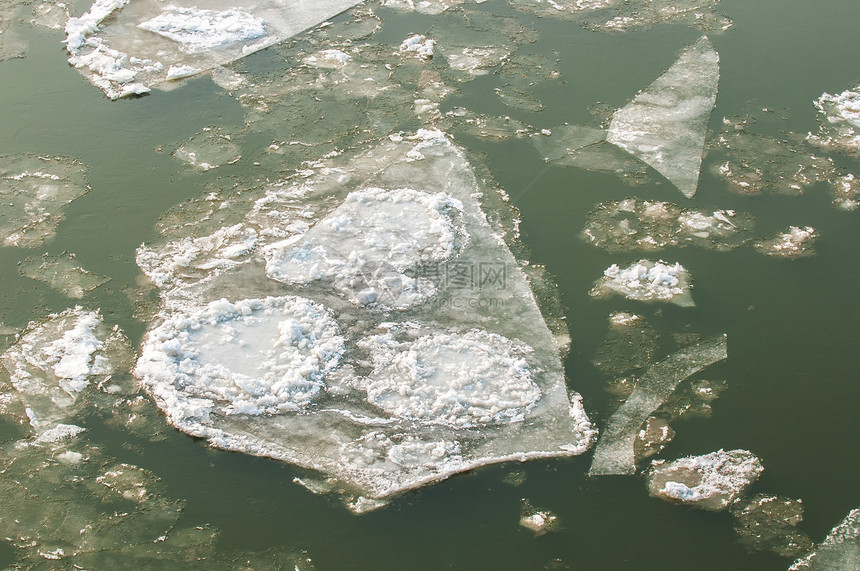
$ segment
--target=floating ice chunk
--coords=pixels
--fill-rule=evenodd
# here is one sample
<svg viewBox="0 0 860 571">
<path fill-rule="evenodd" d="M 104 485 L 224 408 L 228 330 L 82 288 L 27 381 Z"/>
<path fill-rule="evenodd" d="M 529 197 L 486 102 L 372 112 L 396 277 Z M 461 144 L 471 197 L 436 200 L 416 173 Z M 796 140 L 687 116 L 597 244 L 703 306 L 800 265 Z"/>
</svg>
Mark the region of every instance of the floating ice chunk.
<svg viewBox="0 0 860 571">
<path fill-rule="evenodd" d="M 434 52 L 435 40 L 429 39 L 423 35 L 416 34 L 405 39 L 401 44 L 398 52 L 406 54 L 413 55 L 421 59 L 432 59 Z"/>
<path fill-rule="evenodd" d="M 611 252 L 622 252 L 639 250 L 652 251 L 671 246 L 683 246 L 690 245 L 719 250 L 727 250 L 740 246 L 750 239 L 750 235 L 754 227 L 754 219 L 748 214 L 727 210 L 711 211 L 681 208 L 673 203 L 641 200 L 637 198 L 602 203 L 587 215 L 583 235 L 586 241 Z"/>
<path fill-rule="evenodd" d="M 711 511 L 720 511 L 734 503 L 753 482 L 758 479 L 763 470 L 760 460 L 750 452 L 745 450 L 737 450 L 725 451 L 721 449 L 715 452 L 699 456 L 689 456 L 670 462 L 662 460 L 653 461 L 648 474 L 650 495 L 669 501 L 685 504 Z"/>
<path fill-rule="evenodd" d="M 12 156 L 0 156 L 0 199 L 3 203 L 3 208 L 0 212 L 0 239 L 5 246 L 32 247 L 39 246 L 50 238 L 64 216 L 62 208 L 73 200 L 89 192 L 90 188 L 87 179 L 87 166 L 73 159 L 59 156 L 52 157 L 23 154 Z"/>
<path fill-rule="evenodd" d="M 860 509 L 853 509 L 840 524 L 833 528 L 826 538 L 820 543 L 815 546 L 815 550 L 810 554 L 794 562 L 788 571 L 801 571 L 805 570 L 818 571 L 853 571 L 860 568 Z"/>
<path fill-rule="evenodd" d="M 0 62 L 10 59 L 25 57 L 28 48 L 27 44 L 17 31 L 11 26 L 15 20 L 15 13 L 8 13 L 9 9 L 15 6 L 13 5 L 6 8 L 0 18 Z"/>
<path fill-rule="evenodd" d="M 402 11 L 415 11 L 420 13 L 433 15 L 440 14 L 456 6 L 463 4 L 466 0 L 383 0 L 382 5 L 391 8 Z"/>
<path fill-rule="evenodd" d="M 543 535 L 549 532 L 553 531 L 559 527 L 558 516 L 547 510 L 538 510 L 532 507 L 528 501 L 524 501 L 522 514 L 519 522 L 522 527 L 534 532 L 536 537 Z"/>
<path fill-rule="evenodd" d="M 112 99 L 149 92 L 151 87 L 177 77 L 175 69 L 205 71 L 230 62 L 297 34 L 357 4 L 354 0 L 320 0 L 313 2 L 296 2 L 288 0 L 269 0 L 245 7 L 226 7 L 220 10 L 165 4 L 156 0 L 96 0 L 88 12 L 78 18 L 70 18 L 66 25 L 66 45 L 70 56 L 69 61 Z"/>
<path fill-rule="evenodd" d="M 643 259 L 623 269 L 614 264 L 605 270 L 603 276 L 589 293 L 593 297 L 604 297 L 615 293 L 620 294 L 631 300 L 644 301 L 668 301 L 683 307 L 694 306 L 690 293 L 691 285 L 689 275 L 686 269 L 678 263 L 669 266 L 662 261 L 655 262 Z"/>
<path fill-rule="evenodd" d="M 232 141 L 232 137 L 228 134 L 223 132 L 217 127 L 207 127 L 183 144 L 172 153 L 174 157 L 202 171 L 207 171 L 226 164 L 232 164 L 238 161 L 241 157 L 238 146 Z"/>
<path fill-rule="evenodd" d="M 193 312 L 172 315 L 152 331 L 143 346 L 135 374 L 142 379 L 150 392 L 171 415 L 171 422 L 184 426 L 190 418 L 204 423 L 210 413 L 258 415 L 297 411 L 306 407 L 323 389 L 326 375 L 336 367 L 344 350 L 344 341 L 334 320 L 323 307 L 308 300 L 292 296 L 288 297 L 243 300 L 232 303 L 221 299 Z"/>
<path fill-rule="evenodd" d="M 84 428 L 76 425 L 62 424 L 57 424 L 38 435 L 35 441 L 36 443 L 41 444 L 55 443 L 72 438 L 85 431 Z"/>
<path fill-rule="evenodd" d="M 314 67 L 329 68 L 337 68 L 345 65 L 352 61 L 352 56 L 338 49 L 324 49 L 303 59 L 305 63 Z"/>
<path fill-rule="evenodd" d="M 708 366 L 727 358 L 726 335 L 720 335 L 679 351 L 649 368 L 628 398 L 610 418 L 599 439 L 589 475 L 609 475 L 634 474 L 636 469 L 634 450 L 634 442 L 642 425 L 652 413 L 658 409 L 670 396 L 678 385 L 687 378 Z"/>
<path fill-rule="evenodd" d="M 168 4 L 157 17 L 138 24 L 139 28 L 162 35 L 181 44 L 183 49 L 190 53 L 196 53 L 216 48 L 221 48 L 259 38 L 266 35 L 266 26 L 262 20 L 238 8 L 233 8 L 223 11 L 200 9 L 195 7 L 185 8 Z"/>
<path fill-rule="evenodd" d="M 490 116 L 478 114 L 458 106 L 446 113 L 441 123 L 450 123 L 452 131 L 463 131 L 476 137 L 494 140 L 504 140 L 513 137 L 520 137 L 530 135 L 535 130 L 530 126 L 508 116 Z"/>
<path fill-rule="evenodd" d="M 542 395 L 534 380 L 535 373 L 523 356 L 530 348 L 518 345 L 501 336 L 478 330 L 458 334 L 425 332 L 422 336 L 412 341 L 396 337 L 390 333 L 370 337 L 360 343 L 372 356 L 374 368 L 364 384 L 370 403 L 397 417 L 460 428 L 521 421 Z M 420 333 L 407 327 L 405 338 L 409 339 Z"/>
<path fill-rule="evenodd" d="M 731 513 L 735 519 L 734 528 L 741 538 L 741 542 L 757 550 L 774 552 L 783 557 L 797 556 L 809 552 L 813 546 L 808 536 L 797 529 L 797 525 L 803 520 L 803 501 L 765 494 L 758 494 L 746 502 L 736 502 L 731 508 Z"/>
<path fill-rule="evenodd" d="M 610 325 L 607 337 L 601 344 L 597 351 L 593 362 L 598 369 L 605 372 L 618 374 L 643 367 L 650 363 L 651 357 L 656 349 L 658 336 L 655 330 L 648 325 L 643 316 L 622 312 L 617 312 L 610 315 L 609 319 Z"/>
<path fill-rule="evenodd" d="M 350 193 L 343 204 L 296 241 L 290 240 L 273 244 L 267 251 L 267 275 L 281 282 L 304 285 L 319 280 L 330 281 L 337 290 L 358 304 L 402 308 L 422 302 L 437 289 L 430 283 L 423 283 L 403 273 L 422 265 L 444 262 L 459 252 L 468 237 L 460 219 L 463 207 L 461 201 L 440 193 L 431 194 L 407 188 L 389 191 L 372 187 Z"/>
<path fill-rule="evenodd" d="M 193 66 L 185 65 L 180 65 L 176 66 L 170 66 L 167 73 L 166 80 L 173 80 L 182 78 L 197 74 L 201 71 Z"/>
<path fill-rule="evenodd" d="M 76 413 L 81 395 L 92 384 L 98 384 L 107 378 L 127 361 L 131 350 L 126 339 L 118 329 L 111 329 L 103 324 L 100 314 L 77 307 L 48 317 L 44 322 L 31 324 L 16 343 L 0 356 L 0 361 L 9 372 L 11 382 L 26 407 L 30 423 L 38 433 L 48 430 Z"/>
<path fill-rule="evenodd" d="M 819 132 L 815 135 L 810 134 L 806 140 L 820 147 L 843 151 L 855 155 L 860 154 L 860 85 L 852 90 L 847 90 L 837 95 L 823 94 L 813 103 L 819 113 Z"/>
<path fill-rule="evenodd" d="M 636 156 L 662 174 L 690 199 L 696 192 L 708 126 L 716 100 L 719 77 L 719 57 L 706 36 L 682 51 L 677 61 L 661 76 L 641 92 L 628 104 L 615 113 L 609 127 L 606 140 Z"/>
<path fill-rule="evenodd" d="M 47 2 L 43 2 L 33 6 L 30 21 L 32 24 L 54 30 L 62 30 L 70 16 L 67 5 L 61 3 Z"/>
<path fill-rule="evenodd" d="M 193 280 L 169 267 L 182 249 L 142 249 L 138 257 L 147 272 L 164 270 L 161 322 L 193 325 L 204 304 L 224 297 L 258 299 L 272 296 L 309 299 L 336 315 L 344 349 L 338 364 L 326 371 L 317 391 L 300 410 L 266 414 L 225 410 L 230 402 L 205 395 L 183 395 L 175 371 L 180 367 L 198 368 L 199 360 L 226 357 L 251 369 L 247 374 L 259 379 L 260 358 L 252 362 L 227 355 L 212 333 L 211 348 L 183 361 L 184 350 L 167 356 L 172 334 L 161 340 L 165 325 L 154 324 L 144 340 L 144 354 L 135 370 L 173 425 L 220 448 L 279 459 L 321 472 L 335 491 L 349 496 L 354 511 L 374 510 L 395 494 L 481 466 L 497 462 L 582 454 L 595 438 L 579 395 L 567 391 L 556 339 L 546 324 L 523 270 L 508 248 L 502 233 L 510 220 L 501 197 L 475 173 L 462 151 L 440 130 L 422 130 L 414 135 L 394 134 L 363 150 L 332 154 L 305 164 L 295 175 L 245 196 L 213 201 L 214 209 L 202 203 L 172 212 L 165 222 L 176 241 L 201 239 L 189 233 L 202 217 L 201 234 L 212 235 L 219 224 L 254 230 L 259 241 L 235 263 L 199 273 L 205 278 Z M 311 243 L 342 254 L 346 266 L 319 263 L 324 272 L 362 267 L 361 257 L 379 257 L 393 270 L 434 286 L 435 295 L 401 313 L 388 306 L 363 306 L 334 286 L 338 278 L 315 279 L 311 265 L 302 266 L 305 275 L 284 270 L 282 282 L 267 276 L 288 253 Z M 410 379 L 394 377 L 394 369 L 412 359 L 424 367 L 412 379 L 430 379 L 431 384 L 416 386 L 414 403 L 387 388 Z M 254 338 L 272 348 L 278 330 Z M 188 385 L 199 392 L 220 390 L 220 384 L 203 386 Z M 184 331 L 189 337 L 216 327 L 200 323 L 200 329 Z M 483 208 L 494 208 L 492 220 L 502 221 L 492 226 Z M 199 261 L 216 255 L 213 250 L 201 251 Z M 369 292 L 354 285 L 356 294 Z"/>
<path fill-rule="evenodd" d="M 860 207 L 860 180 L 850 173 L 832 180 L 829 183 L 834 197 L 833 204 L 838 207 L 847 210 L 854 210 Z"/>
<path fill-rule="evenodd" d="M 612 173 L 633 184 L 640 184 L 648 179 L 647 165 L 616 146 L 606 142 L 607 131 L 599 128 L 576 125 L 561 125 L 535 135 L 533 139 L 535 146 L 546 162 L 554 165 L 575 167 L 597 172 Z"/>
<path fill-rule="evenodd" d="M 755 243 L 755 247 L 759 252 L 769 256 L 788 258 L 795 258 L 809 256 L 814 254 L 813 245 L 819 236 L 815 229 L 809 226 L 804 227 L 790 226 L 783 232 L 771 239 L 759 241 Z"/>
<path fill-rule="evenodd" d="M 18 272 L 23 276 L 46 283 L 52 288 L 71 298 L 79 299 L 86 293 L 110 281 L 108 277 L 89 272 L 77 265 L 75 255 L 68 252 L 57 256 L 43 256 L 37 259 L 29 258 L 22 261 L 18 266 Z"/>
</svg>

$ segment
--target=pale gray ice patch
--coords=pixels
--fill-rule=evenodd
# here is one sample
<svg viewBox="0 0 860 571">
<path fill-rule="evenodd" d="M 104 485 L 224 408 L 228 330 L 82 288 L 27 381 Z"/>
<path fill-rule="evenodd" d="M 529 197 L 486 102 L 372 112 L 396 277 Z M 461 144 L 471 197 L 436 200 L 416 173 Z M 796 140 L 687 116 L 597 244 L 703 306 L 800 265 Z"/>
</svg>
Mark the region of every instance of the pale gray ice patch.
<svg viewBox="0 0 860 571">
<path fill-rule="evenodd" d="M 395 134 L 361 151 L 331 155 L 305 164 L 298 173 L 237 204 L 239 221 L 212 232 L 222 210 L 216 208 L 203 224 L 203 236 L 186 236 L 159 246 L 140 248 L 137 262 L 159 284 L 163 310 L 144 341 L 144 354 L 135 371 L 173 425 L 220 448 L 275 458 L 322 472 L 334 491 L 351 495 L 350 508 L 360 512 L 380 507 L 391 496 L 478 466 L 504 461 L 583 454 L 595 436 L 578 394 L 567 391 L 557 340 L 545 322 L 524 273 L 498 229 L 489 223 L 482 204 L 499 204 L 493 189 L 478 178 L 462 151 L 441 131 L 423 130 L 414 135 Z M 224 393 L 177 396 L 184 386 L 205 392 L 212 383 L 174 383 L 185 364 L 193 372 L 202 363 L 220 359 L 214 340 L 202 350 L 194 344 L 194 332 L 208 330 L 195 316 L 208 302 L 241 305 L 217 299 L 263 299 L 267 297 L 311 300 L 335 320 L 343 341 L 343 356 L 320 378 L 319 389 L 296 411 L 267 410 L 264 415 L 229 409 L 230 401 L 254 400 L 252 383 L 223 383 Z M 330 252 L 340 252 L 348 265 L 354 250 L 357 256 L 381 256 L 392 269 L 432 285 L 434 294 L 423 303 L 399 308 L 383 290 L 376 304 L 357 304 L 339 288 L 337 279 L 315 279 L 317 274 L 344 268 L 323 260 L 299 282 L 291 282 L 292 270 L 272 273 L 292 250 L 312 242 Z M 224 258 L 210 237 L 228 228 L 235 237 L 251 231 L 258 239 L 234 259 Z M 201 215 L 191 208 L 184 223 L 193 226 Z M 274 333 L 258 339 L 272 347 Z M 255 380 L 261 376 L 251 369 L 243 372 Z M 257 363 L 231 358 L 235 362 L 257 367 Z M 178 217 L 170 224 L 183 227 Z"/>
<path fill-rule="evenodd" d="M 720 511 L 733 504 L 760 475 L 764 469 L 758 457 L 746 450 L 734 450 L 726 451 L 722 450 L 699 456 L 688 456 L 669 462 L 662 460 L 653 461 L 648 474 L 649 495 L 671 502 L 683 504 L 710 511 Z"/>
<path fill-rule="evenodd" d="M 719 335 L 692 346 L 682 349 L 649 368 L 628 398 L 610 418 L 602 432 L 598 441 L 589 474 L 593 476 L 600 475 L 613 475 L 634 474 L 636 470 L 634 444 L 641 426 L 672 394 L 680 383 L 692 375 L 711 365 L 727 358 L 726 335 Z"/>
<path fill-rule="evenodd" d="M 66 24 L 66 47 L 70 56 L 69 61 L 112 99 L 149 92 L 151 87 L 167 81 L 212 69 L 284 40 L 317 25 L 357 4 L 355 0 L 325 0 L 309 1 L 265 0 L 250 6 L 239 6 L 226 0 L 211 1 L 204 9 L 189 1 L 178 1 L 166 5 L 156 0 L 96 0 L 88 12 L 78 17 L 70 18 Z"/>
<path fill-rule="evenodd" d="M 108 277 L 90 272 L 78 265 L 74 254 L 67 252 L 54 256 L 44 255 L 40 258 L 28 258 L 19 263 L 18 272 L 23 276 L 46 283 L 52 288 L 71 298 L 78 299 L 82 298 L 85 294 L 110 281 Z"/>
<path fill-rule="evenodd" d="M 241 158 L 239 147 L 233 141 L 231 135 L 224 132 L 218 127 L 207 127 L 177 148 L 173 153 L 174 157 L 201 171 L 208 171 L 226 164 L 233 164 Z M 182 73 L 182 70 L 175 70 L 176 73 Z"/>
<path fill-rule="evenodd" d="M 797 526 L 803 519 L 803 501 L 769 494 L 758 494 L 747 501 L 737 502 L 731 506 L 731 513 L 735 520 L 734 527 L 742 543 L 756 550 L 773 552 L 784 557 L 794 557 L 810 552 L 812 543 L 808 536 L 799 530 Z"/>
<path fill-rule="evenodd" d="M 715 105 L 719 80 L 719 57 L 707 37 L 703 37 L 682 51 L 678 59 L 670 68 L 626 105 L 615 113 L 610 124 L 606 140 L 627 151 L 651 166 L 676 186 L 686 197 L 691 198 L 696 192 L 710 117 Z"/>
<path fill-rule="evenodd" d="M 87 166 L 78 161 L 67 157 L 23 154 L 22 155 L 0 156 L 0 199 L 4 205 L 0 213 L 0 243 L 5 246 L 34 247 L 41 245 L 54 235 L 56 228 L 64 217 L 63 208 L 71 201 L 89 192 L 90 188 L 87 178 Z"/>
<path fill-rule="evenodd" d="M 833 528 L 826 538 L 820 543 L 816 544 L 814 552 L 794 562 L 788 571 L 856 571 L 860 566 L 860 509 L 855 509 L 850 511 L 843 521 Z"/>
<path fill-rule="evenodd" d="M 811 226 L 800 227 L 796 226 L 791 226 L 772 238 L 759 241 L 754 244 L 756 250 L 765 255 L 792 259 L 802 257 L 806 257 L 814 254 L 814 242 L 819 238 L 819 233 Z"/>
</svg>

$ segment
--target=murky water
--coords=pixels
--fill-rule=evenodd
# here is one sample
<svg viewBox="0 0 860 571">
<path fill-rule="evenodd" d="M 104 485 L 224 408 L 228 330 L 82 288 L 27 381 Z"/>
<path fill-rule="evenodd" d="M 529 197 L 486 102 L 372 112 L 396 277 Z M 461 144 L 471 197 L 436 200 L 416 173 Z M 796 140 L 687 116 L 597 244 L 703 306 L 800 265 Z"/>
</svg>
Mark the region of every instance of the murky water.
<svg viewBox="0 0 860 571">
<path fill-rule="evenodd" d="M 14 344 L 16 332 L 48 331 L 46 345 L 73 326 L 49 316 L 77 306 L 100 311 L 105 336 L 116 325 L 138 349 L 157 310 L 199 294 L 202 301 L 269 294 L 262 262 L 247 262 L 230 241 L 200 248 L 197 265 L 174 265 L 158 290 L 144 278 L 137 256 L 142 243 L 157 253 L 239 223 L 257 231 L 261 249 L 292 235 L 268 220 L 307 208 L 311 224 L 331 214 L 349 191 L 321 175 L 324 156 L 328 166 L 364 173 L 368 151 L 400 144 L 387 136 L 435 126 L 450 133 L 474 171 L 489 229 L 506 236 L 497 259 L 523 261 L 510 283 L 527 276 L 547 325 L 536 326 L 529 310 L 509 305 L 432 314 L 444 323 L 477 318 L 492 333 L 514 338 L 520 322 L 534 328 L 526 342 L 544 341 L 536 357 L 552 375 L 553 340 L 570 334 L 570 350 L 561 352 L 567 388 L 580 394 L 591 421 L 602 430 L 647 371 L 678 352 L 726 333 L 728 354 L 653 403 L 651 442 L 636 440 L 636 475 L 588 476 L 594 450 L 578 456 L 486 465 L 396 496 L 383 508 L 356 516 L 336 493 L 316 495 L 307 489 L 332 487 L 315 472 L 280 461 L 216 449 L 171 427 L 147 394 L 136 390 L 128 355 L 116 354 L 112 367 L 90 377 L 101 388 L 49 407 L 50 423 L 85 427 L 78 436 L 36 437 L 19 401 L 3 400 L 0 525 L 8 540 L 0 549 L 2 563 L 27 568 L 309 568 L 324 569 L 786 569 L 860 504 L 855 348 L 860 340 L 858 216 L 834 192 L 834 180 L 860 174 L 857 149 L 845 144 L 809 144 L 805 135 L 819 132 L 818 98 L 857 88 L 856 33 L 860 4 L 848 1 L 675 2 L 698 7 L 678 17 L 655 17 L 655 10 L 599 8 L 612 2 L 560 2 L 562 6 L 591 5 L 584 13 L 558 10 L 541 1 L 432 2 L 416 13 L 403 2 L 371 3 L 333 19 L 333 24 L 253 54 L 210 76 L 195 77 L 143 97 L 111 101 L 67 63 L 62 31 L 29 24 L 37 3 L 0 2 L 11 20 L 0 19 L 0 56 L 25 54 L 0 63 L 0 168 L 13 156 L 68 157 L 67 168 L 85 164 L 87 185 L 58 207 L 45 188 L 64 173 L 46 167 L 13 180 L 59 213 L 16 245 L 5 234 L 24 218 L 15 200 L 0 219 L 0 351 Z M 613 114 L 664 73 L 705 30 L 719 58 L 719 85 L 695 195 L 689 200 L 657 171 L 627 154 L 571 159 L 567 124 L 609 130 Z M 765 468 L 730 511 L 711 512 L 650 497 L 645 471 L 652 461 L 704 455 L 720 450 L 751 450 Z M 684 266 L 695 305 L 588 295 L 613 263 L 624 269 L 645 258 Z M 305 179 L 323 189 L 296 205 L 256 207 L 257 201 L 297 169 Z M 71 387 L 73 362 L 54 359 L 50 350 L 38 366 Z M 376 335 L 380 319 L 339 318 L 346 334 Z M 436 41 L 432 60 L 399 46 L 416 33 Z M 626 216 L 655 241 L 621 240 L 614 225 Z M 779 235 L 814 228 L 798 257 Z M 348 314 L 349 296 L 322 292 L 314 298 Z M 669 225 L 643 218 L 644 200 L 670 214 Z M 536 522 L 535 513 L 553 524 L 537 534 L 519 521 Z M 639 204 L 607 219 L 604 214 L 629 197 Z M 512 209 L 491 189 L 504 188 L 520 219 L 518 239 Z M 404 171 L 394 169 L 373 180 L 395 182 Z M 362 376 L 381 363 L 353 361 Z M 28 394 L 20 380 L 3 394 Z M 757 536 L 742 533 L 751 524 L 768 528 Z M 69 9 L 78 16 L 90 8 L 84 0 Z M 407 315 L 423 319 L 430 310 L 411 308 Z M 514 406 L 495 419 L 518 418 Z"/>
</svg>

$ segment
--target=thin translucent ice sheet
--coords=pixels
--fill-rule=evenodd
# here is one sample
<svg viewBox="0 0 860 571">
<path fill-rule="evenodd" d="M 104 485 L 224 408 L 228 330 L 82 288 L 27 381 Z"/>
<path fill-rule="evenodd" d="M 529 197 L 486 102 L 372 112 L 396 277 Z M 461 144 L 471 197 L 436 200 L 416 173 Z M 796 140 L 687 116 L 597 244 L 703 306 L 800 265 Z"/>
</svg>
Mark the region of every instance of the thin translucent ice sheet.
<svg viewBox="0 0 860 571">
<path fill-rule="evenodd" d="M 90 272 L 77 265 L 75 255 L 68 252 L 57 256 L 44 255 L 40 258 L 29 258 L 22 261 L 18 266 L 19 273 L 23 276 L 46 283 L 52 288 L 71 298 L 80 299 L 86 293 L 108 282 L 108 277 Z"/>
<path fill-rule="evenodd" d="M 322 472 L 329 481 L 322 487 L 364 496 L 350 505 L 358 512 L 379 507 L 379 500 L 474 467 L 505 460 L 577 455 L 589 448 L 594 434 L 577 394 L 567 394 L 557 341 L 546 325 L 523 273 L 500 234 L 492 229 L 477 199 L 494 191 L 479 182 L 463 153 L 440 131 L 421 131 L 413 137 L 395 135 L 355 155 L 331 157 L 314 162 L 298 176 L 271 185 L 249 208 L 244 218 L 209 235 L 183 238 L 139 249 L 138 263 L 161 288 L 163 310 L 144 342 L 136 372 L 174 426 L 222 448 L 276 458 Z M 288 363 L 277 361 L 266 352 L 277 347 L 297 353 Z M 289 314 L 265 316 L 264 307 L 291 307 Z M 407 304 L 402 284 L 414 280 Z M 193 277 L 176 261 L 196 266 Z M 226 234 L 254 238 L 231 243 Z M 245 349 L 260 352 L 260 358 L 248 358 Z M 203 373 L 219 381 L 201 382 Z M 293 311 L 301 306 L 308 320 Z"/>
<path fill-rule="evenodd" d="M 634 474 L 636 470 L 634 443 L 640 428 L 647 418 L 667 400 L 682 381 L 708 366 L 727 358 L 726 335 L 720 335 L 690 347 L 682 349 L 649 368 L 629 397 L 609 419 L 598 440 L 589 475 L 613 475 Z"/>
<path fill-rule="evenodd" d="M 111 99 L 148 92 L 152 86 L 202 72 L 235 60 L 283 40 L 321 23 L 358 3 L 353 0 L 328 0 L 306 1 L 266 0 L 247 6 L 224 0 L 207 2 L 204 9 L 190 0 L 182 0 L 166 4 L 153 0 L 96 0 L 88 12 L 66 22 L 66 46 L 70 56 L 69 61 Z"/>
</svg>

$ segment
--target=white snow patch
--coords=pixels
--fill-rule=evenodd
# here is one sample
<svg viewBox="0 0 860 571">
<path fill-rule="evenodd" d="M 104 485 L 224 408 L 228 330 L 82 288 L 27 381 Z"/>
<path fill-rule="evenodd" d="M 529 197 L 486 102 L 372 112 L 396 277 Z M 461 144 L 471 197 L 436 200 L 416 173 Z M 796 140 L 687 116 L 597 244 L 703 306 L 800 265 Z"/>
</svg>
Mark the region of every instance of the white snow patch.
<svg viewBox="0 0 860 571">
<path fill-rule="evenodd" d="M 261 37 L 266 35 L 266 27 L 263 21 L 238 8 L 221 11 L 194 8 L 186 8 L 169 5 L 156 17 L 139 24 L 139 28 L 159 34 L 182 44 L 184 50 L 190 53 L 195 53 L 216 48 L 221 48 Z"/>
<path fill-rule="evenodd" d="M 429 59 L 433 57 L 434 53 L 435 40 L 429 39 L 422 35 L 416 34 L 405 39 L 401 44 L 399 48 L 400 53 L 411 54 L 422 59 Z"/>
<path fill-rule="evenodd" d="M 689 295 L 690 281 L 687 270 L 679 263 L 670 265 L 660 261 L 655 262 L 643 259 L 625 268 L 621 268 L 615 263 L 604 271 L 604 277 L 599 280 L 590 295 L 597 297 L 613 292 L 623 295 L 629 299 L 643 301 L 668 301 L 683 305 L 693 305 Z"/>
</svg>

